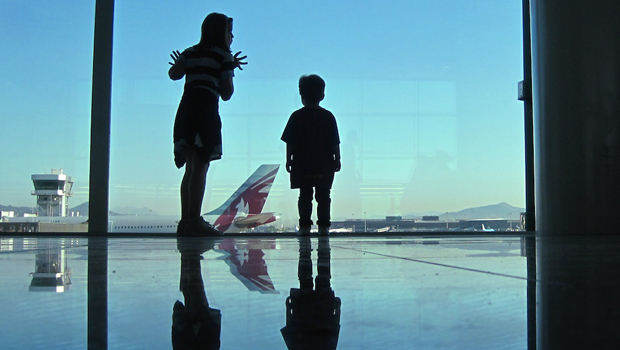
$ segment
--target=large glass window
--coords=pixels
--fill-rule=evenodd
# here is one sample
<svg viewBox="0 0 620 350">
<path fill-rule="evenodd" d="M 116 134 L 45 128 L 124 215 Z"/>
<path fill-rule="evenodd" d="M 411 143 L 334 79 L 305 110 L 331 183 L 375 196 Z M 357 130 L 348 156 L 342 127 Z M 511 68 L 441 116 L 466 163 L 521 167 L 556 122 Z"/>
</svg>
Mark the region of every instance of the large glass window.
<svg viewBox="0 0 620 350">
<path fill-rule="evenodd" d="M 519 215 L 524 209 L 523 105 L 516 98 L 516 83 L 523 78 L 521 1 L 442 1 L 420 0 L 354 2 L 323 0 L 305 3 L 285 1 L 227 3 L 208 6 L 199 1 L 153 6 L 145 1 L 117 2 L 115 19 L 110 207 L 116 214 L 180 215 L 179 185 L 184 171 L 175 169 L 172 152 L 172 126 L 184 83 L 170 81 L 167 74 L 170 51 L 182 50 L 198 42 L 202 20 L 209 12 L 222 12 L 234 18 L 233 52 L 240 51 L 248 55 L 248 65 L 234 74 L 235 93 L 230 101 L 219 104 L 223 127 L 223 159 L 212 163 L 208 176 L 203 213 L 219 207 L 259 165 L 285 163 L 285 144 L 279 139 L 290 114 L 302 106 L 297 89 L 298 78 L 305 74 L 319 74 L 326 80 L 326 96 L 322 105 L 336 115 L 341 139 L 342 171 L 336 175 L 332 193 L 332 221 L 360 230 L 404 229 L 415 219 L 424 230 L 443 229 L 469 230 L 518 228 Z M 277 213 L 276 229 L 290 230 L 297 224 L 297 190 L 290 190 L 288 177 L 282 164 L 263 210 Z"/>
<path fill-rule="evenodd" d="M 0 100 L 2 119 L 0 145 L 2 152 L 2 165 L 0 199 L 4 218 L 16 219 L 26 214 L 33 215 L 37 213 L 37 195 L 33 181 L 33 175 L 42 175 L 42 181 L 51 180 L 57 184 L 51 187 L 58 189 L 60 181 L 74 186 L 63 186 L 69 191 L 57 191 L 69 209 L 64 215 L 87 215 L 86 205 L 80 206 L 88 201 L 90 113 L 94 15 L 94 1 L 44 2 L 29 2 L 6 0 L 0 6 L 2 14 L 0 45 L 3 49 L 2 66 L 0 73 Z"/>
</svg>

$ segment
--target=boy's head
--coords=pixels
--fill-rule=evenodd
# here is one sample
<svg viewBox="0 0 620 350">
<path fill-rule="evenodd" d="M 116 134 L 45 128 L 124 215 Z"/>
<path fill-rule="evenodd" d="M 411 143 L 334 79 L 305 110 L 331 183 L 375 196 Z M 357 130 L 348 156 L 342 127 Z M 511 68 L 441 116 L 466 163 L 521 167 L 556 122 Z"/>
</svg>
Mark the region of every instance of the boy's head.
<svg viewBox="0 0 620 350">
<path fill-rule="evenodd" d="M 325 81 L 317 75 L 313 74 L 312 75 L 302 76 L 299 80 L 299 90 L 303 103 L 317 104 L 324 99 Z"/>
</svg>

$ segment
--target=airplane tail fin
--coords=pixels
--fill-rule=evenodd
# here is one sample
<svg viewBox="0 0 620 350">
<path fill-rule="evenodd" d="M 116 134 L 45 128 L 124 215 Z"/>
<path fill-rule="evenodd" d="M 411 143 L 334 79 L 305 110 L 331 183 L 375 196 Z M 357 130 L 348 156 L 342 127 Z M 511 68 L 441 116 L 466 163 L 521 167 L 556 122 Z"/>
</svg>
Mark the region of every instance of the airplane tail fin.
<svg viewBox="0 0 620 350">
<path fill-rule="evenodd" d="M 221 231 L 226 231 L 239 212 L 249 215 L 261 214 L 262 210 L 280 165 L 276 164 L 264 164 L 259 167 L 233 194 L 225 203 L 216 209 L 203 215 L 217 215 L 218 218 L 213 225 Z"/>
</svg>

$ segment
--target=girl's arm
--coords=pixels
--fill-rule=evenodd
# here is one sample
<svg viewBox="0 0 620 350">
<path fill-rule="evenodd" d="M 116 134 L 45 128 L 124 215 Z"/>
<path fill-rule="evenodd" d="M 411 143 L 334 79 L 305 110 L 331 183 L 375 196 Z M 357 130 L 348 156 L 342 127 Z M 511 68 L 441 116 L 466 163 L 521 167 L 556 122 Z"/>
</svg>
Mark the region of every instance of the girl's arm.
<svg viewBox="0 0 620 350">
<path fill-rule="evenodd" d="M 219 92 L 222 100 L 227 101 L 231 98 L 234 92 L 234 88 L 232 76 L 228 79 L 224 79 L 220 81 L 220 90 Z M 240 51 L 235 54 L 233 58 L 234 64 L 234 68 L 238 68 L 241 70 L 243 70 L 241 66 L 248 63 L 241 61 L 247 58 L 247 56 L 238 57 L 241 53 Z"/>
<path fill-rule="evenodd" d="M 234 92 L 233 78 L 231 76 L 230 78 L 224 79 L 220 81 L 220 90 L 219 92 L 222 99 L 222 100 L 227 101 L 230 99 Z"/>
<path fill-rule="evenodd" d="M 177 50 L 172 52 L 173 53 L 169 56 L 172 58 L 173 62 L 168 62 L 172 66 L 169 70 L 169 75 L 170 79 L 175 80 L 175 81 L 181 79 L 185 74 L 185 65 L 182 60 L 179 60 L 180 54 L 181 53 Z"/>
<path fill-rule="evenodd" d="M 223 101 L 228 101 L 232 96 L 234 92 L 234 88 L 233 81 L 232 77 L 225 79 L 220 80 L 220 89 L 219 93 Z M 241 61 L 247 58 L 247 56 L 238 57 L 242 53 L 239 51 L 234 55 L 233 59 L 234 65 L 233 69 L 238 68 L 242 71 L 242 66 L 248 63 Z"/>
</svg>

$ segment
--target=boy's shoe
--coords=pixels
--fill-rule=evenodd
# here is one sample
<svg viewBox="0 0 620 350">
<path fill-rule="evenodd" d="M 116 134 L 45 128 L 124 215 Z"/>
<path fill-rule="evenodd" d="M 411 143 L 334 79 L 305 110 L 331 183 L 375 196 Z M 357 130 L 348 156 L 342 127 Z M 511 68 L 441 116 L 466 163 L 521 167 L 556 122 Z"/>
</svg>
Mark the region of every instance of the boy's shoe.
<svg viewBox="0 0 620 350">
<path fill-rule="evenodd" d="M 322 236 L 328 236 L 329 234 L 329 228 L 327 227 L 319 227 L 318 230 L 318 234 Z"/>
<path fill-rule="evenodd" d="M 205 221 L 201 216 L 197 218 L 187 219 L 184 226 L 184 236 L 220 236 L 224 234 L 215 228 L 210 223 Z"/>
<path fill-rule="evenodd" d="M 310 227 L 300 227 L 297 233 L 297 235 L 302 236 L 309 236 L 310 234 Z"/>
</svg>

